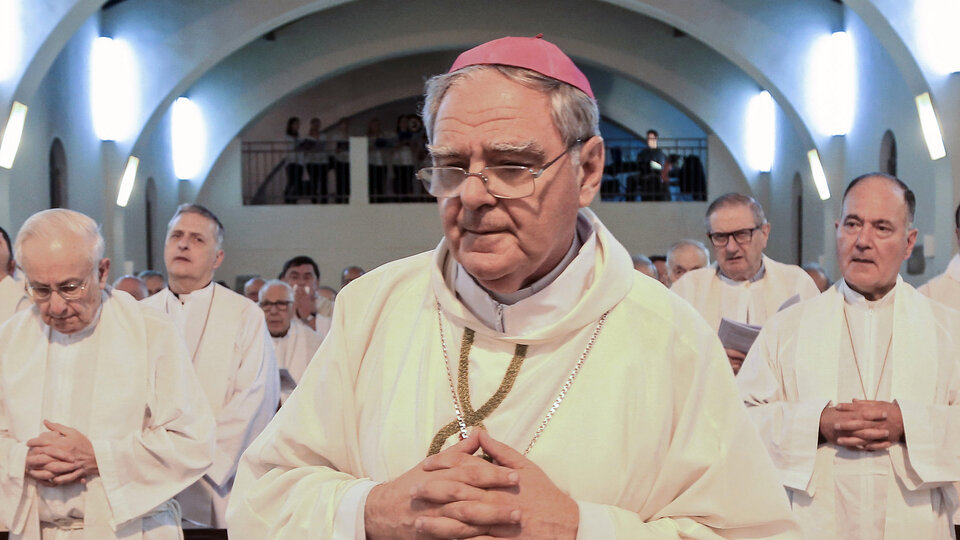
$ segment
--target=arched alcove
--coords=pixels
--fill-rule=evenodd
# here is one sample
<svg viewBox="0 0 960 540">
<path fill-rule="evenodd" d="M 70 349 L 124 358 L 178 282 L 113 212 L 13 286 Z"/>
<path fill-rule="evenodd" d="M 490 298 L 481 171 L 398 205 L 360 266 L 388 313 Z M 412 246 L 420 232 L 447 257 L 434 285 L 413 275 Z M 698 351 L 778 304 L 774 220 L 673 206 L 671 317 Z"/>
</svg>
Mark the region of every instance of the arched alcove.
<svg viewBox="0 0 960 540">
<path fill-rule="evenodd" d="M 51 145 L 49 155 L 49 181 L 50 189 L 49 193 L 50 199 L 50 208 L 61 208 L 68 207 L 67 192 L 67 158 L 63 143 L 59 138 L 55 138 Z"/>
<path fill-rule="evenodd" d="M 879 171 L 893 176 L 897 176 L 897 149 L 896 140 L 892 130 L 887 129 L 883 135 L 880 146 L 879 157 Z"/>
</svg>

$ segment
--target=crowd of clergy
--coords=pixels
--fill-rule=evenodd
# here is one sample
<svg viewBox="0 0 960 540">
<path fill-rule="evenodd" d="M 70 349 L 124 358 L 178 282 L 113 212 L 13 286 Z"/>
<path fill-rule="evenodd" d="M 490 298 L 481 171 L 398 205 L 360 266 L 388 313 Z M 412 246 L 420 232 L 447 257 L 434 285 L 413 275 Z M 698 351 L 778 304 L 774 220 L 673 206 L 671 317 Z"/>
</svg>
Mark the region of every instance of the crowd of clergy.
<svg viewBox="0 0 960 540">
<path fill-rule="evenodd" d="M 914 194 L 902 180 L 880 173 L 867 173 L 849 182 L 835 226 L 839 279 L 833 285 L 821 267 L 779 263 L 764 254 L 772 226 L 758 201 L 741 193 L 724 194 L 711 202 L 704 217 L 705 241 L 678 239 L 659 260 L 630 255 L 588 207 L 599 189 L 605 156 L 596 102 L 587 78 L 558 47 L 540 37 L 496 39 L 461 54 L 448 72 L 428 80 L 423 113 L 433 165 L 417 174 L 439 205 L 443 237 L 436 249 L 365 272 L 354 265 L 343 270 L 340 292 L 321 285 L 317 262 L 302 254 L 278 266 L 277 279 L 251 278 L 239 294 L 213 280 L 224 258 L 224 226 L 210 208 L 182 204 L 168 222 L 162 272 L 148 271 L 107 281 L 112 266 L 96 221 L 66 208 L 41 211 L 26 220 L 13 239 L 0 228 L 0 531 L 28 540 L 178 539 L 183 528 L 226 528 L 235 539 L 540 538 L 546 539 L 669 538 L 953 539 L 960 466 L 960 256 L 955 256 L 944 274 L 916 290 L 898 274 L 916 241 Z M 960 206 L 955 216 L 960 243 Z"/>
</svg>

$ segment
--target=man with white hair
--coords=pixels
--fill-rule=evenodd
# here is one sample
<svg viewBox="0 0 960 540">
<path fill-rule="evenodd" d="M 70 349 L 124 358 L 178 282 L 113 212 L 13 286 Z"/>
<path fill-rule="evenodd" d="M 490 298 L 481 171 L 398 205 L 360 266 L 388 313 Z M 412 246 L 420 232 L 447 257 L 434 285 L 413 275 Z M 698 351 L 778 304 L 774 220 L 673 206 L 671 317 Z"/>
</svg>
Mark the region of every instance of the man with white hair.
<svg viewBox="0 0 960 540">
<path fill-rule="evenodd" d="M 806 539 L 953 539 L 951 515 L 958 505 L 954 484 L 960 477 L 960 371 L 960 314 L 923 296 L 900 278 L 899 269 L 912 252 L 918 232 L 912 225 L 916 202 L 912 191 L 898 178 L 873 172 L 852 180 L 843 195 L 841 216 L 836 222 L 836 253 L 843 280 L 823 294 L 778 313 L 763 327 L 736 380 L 742 395 L 775 462 Z"/>
<path fill-rule="evenodd" d="M 114 281 L 113 288 L 117 290 L 123 291 L 129 294 L 136 300 L 141 300 L 149 296 L 146 284 L 138 277 L 134 275 L 124 275 Z"/>
<path fill-rule="evenodd" d="M 166 287 L 166 280 L 162 273 L 152 270 L 143 270 L 136 276 L 139 278 L 146 284 L 148 292 L 148 296 L 152 296 L 162 290 Z"/>
<path fill-rule="evenodd" d="M 0 525 L 9 526 L 13 538 L 36 540 L 130 539 L 171 540 L 182 538 L 179 508 L 170 498 L 202 476 L 211 463 L 215 437 L 213 417 L 174 325 L 161 313 L 107 287 L 110 260 L 103 257 L 104 241 L 91 218 L 72 210 L 54 209 L 37 213 L 25 221 L 14 244 L 34 307 L 14 315 L 0 330 Z"/>
<path fill-rule="evenodd" d="M 710 264 L 709 257 L 709 252 L 705 246 L 701 242 L 691 239 L 683 239 L 670 246 L 667 253 L 667 269 L 668 281 L 667 285 L 670 286 L 686 273 L 693 270 L 706 267 Z"/>
<path fill-rule="evenodd" d="M 587 538 L 795 538 L 796 534 L 782 488 L 743 407 L 715 334 L 686 303 L 634 270 L 628 252 L 587 208 L 599 189 L 605 157 L 597 105 L 585 76 L 557 46 L 538 38 L 502 38 L 462 53 L 449 73 L 430 79 L 423 109 L 433 165 L 417 172 L 428 191 L 437 198 L 445 238 L 434 251 L 384 265 L 352 282 L 337 297 L 333 325 L 298 388 L 242 459 L 229 513 L 230 539 L 297 538 Z"/>
<path fill-rule="evenodd" d="M 169 287 L 143 301 L 167 313 L 182 331 L 192 362 L 217 422 L 217 447 L 212 466 L 204 477 L 177 497 L 188 523 L 217 528 L 225 527 L 225 510 L 240 455 L 271 419 L 279 402 L 279 374 L 262 311 L 245 297 L 213 282 L 214 271 L 223 261 L 223 227 L 216 215 L 200 204 L 182 204 L 168 223 L 164 255 Z"/>
<path fill-rule="evenodd" d="M 0 325 L 21 309 L 28 307 L 30 303 L 24 292 L 23 282 L 16 276 L 16 263 L 13 252 L 13 247 L 8 233 L 0 226 Z"/>
<path fill-rule="evenodd" d="M 259 291 L 259 305 L 264 312 L 268 330 L 270 334 L 283 382 L 283 370 L 286 370 L 294 383 L 298 383 L 312 358 L 323 341 L 323 337 L 294 316 L 294 290 L 290 285 L 280 280 L 269 280 Z M 285 401 L 292 389 L 282 388 L 281 397 Z"/>
<path fill-rule="evenodd" d="M 759 203 L 751 197 L 737 193 L 729 193 L 719 197 L 708 206 L 705 219 L 707 234 L 714 248 L 716 266 L 691 271 L 672 285 L 671 289 L 691 304 L 715 330 L 719 330 L 723 319 L 760 327 L 787 301 L 808 299 L 818 295 L 819 291 L 813 281 L 800 267 L 777 262 L 764 255 L 771 227 Z M 734 373 L 738 372 L 748 350 L 727 347 L 726 352 Z"/>
<path fill-rule="evenodd" d="M 651 259 L 645 255 L 641 254 L 636 254 L 631 257 L 634 269 L 654 279 L 659 281 L 659 274 L 657 269 Z"/>
<path fill-rule="evenodd" d="M 244 284 L 243 291 L 244 296 L 245 296 L 252 301 L 257 302 L 259 301 L 259 293 L 266 281 L 262 278 L 260 276 L 251 278 Z"/>
</svg>

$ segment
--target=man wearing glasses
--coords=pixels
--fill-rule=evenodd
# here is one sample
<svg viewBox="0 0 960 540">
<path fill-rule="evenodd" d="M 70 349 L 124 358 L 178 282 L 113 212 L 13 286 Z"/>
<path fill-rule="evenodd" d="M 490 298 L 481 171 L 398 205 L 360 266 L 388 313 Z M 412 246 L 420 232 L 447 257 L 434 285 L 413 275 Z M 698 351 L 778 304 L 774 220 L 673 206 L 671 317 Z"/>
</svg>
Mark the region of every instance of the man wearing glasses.
<svg viewBox="0 0 960 540">
<path fill-rule="evenodd" d="M 777 262 L 763 254 L 771 228 L 759 203 L 751 197 L 737 193 L 731 193 L 720 196 L 710 204 L 706 213 L 707 236 L 713 247 L 716 265 L 688 272 L 670 288 L 689 302 L 715 330 L 720 330 L 722 319 L 761 327 L 786 301 L 803 300 L 819 295 L 819 291 L 811 278 L 800 267 Z M 727 347 L 726 352 L 734 373 L 738 372 L 748 351 Z"/>
<path fill-rule="evenodd" d="M 0 526 L 7 526 L 16 538 L 100 539 L 135 538 L 170 540 L 182 538 L 179 507 L 170 498 L 202 476 L 211 464 L 216 434 L 213 417 L 175 327 L 163 314 L 106 287 L 110 260 L 103 257 L 104 241 L 95 222 L 83 214 L 62 208 L 38 212 L 24 223 L 14 244 L 17 257 L 25 273 L 26 290 L 34 306 L 17 314 L 0 328 Z"/>
<path fill-rule="evenodd" d="M 307 366 L 322 342 L 323 337 L 294 316 L 294 289 L 284 281 L 270 280 L 265 283 L 259 292 L 259 305 L 263 309 L 268 330 L 271 336 L 281 378 L 281 400 L 285 401 L 295 385 L 299 382 Z"/>
<path fill-rule="evenodd" d="M 436 250 L 382 266 L 357 279 L 339 293 L 332 327 L 293 395 L 243 457 L 228 515 L 231 539 L 294 538 L 464 538 L 480 536 L 564 539 L 671 537 L 795 537 L 787 503 L 770 462 L 739 400 L 718 340 L 692 309 L 657 283 L 634 272 L 629 254 L 587 207 L 599 189 L 605 155 L 596 102 L 584 74 L 555 45 L 538 38 L 501 38 L 463 53 L 449 72 L 428 81 L 424 113 L 433 165 L 417 174 L 437 200 L 444 236 Z"/>
</svg>

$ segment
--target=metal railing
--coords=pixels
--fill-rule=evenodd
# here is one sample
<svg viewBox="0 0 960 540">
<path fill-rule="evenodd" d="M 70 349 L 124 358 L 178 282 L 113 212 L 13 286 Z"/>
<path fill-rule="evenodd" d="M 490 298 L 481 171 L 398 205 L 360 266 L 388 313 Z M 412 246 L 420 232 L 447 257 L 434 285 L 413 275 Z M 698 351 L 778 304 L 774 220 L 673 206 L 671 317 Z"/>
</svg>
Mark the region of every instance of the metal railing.
<svg viewBox="0 0 960 540">
<path fill-rule="evenodd" d="M 651 151 L 644 142 L 633 139 L 611 139 L 605 141 L 607 156 L 601 188 L 601 201 L 643 202 L 652 201 L 707 201 L 707 138 L 659 138 L 658 151 Z"/>
</svg>

